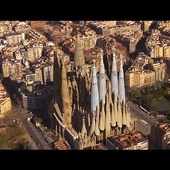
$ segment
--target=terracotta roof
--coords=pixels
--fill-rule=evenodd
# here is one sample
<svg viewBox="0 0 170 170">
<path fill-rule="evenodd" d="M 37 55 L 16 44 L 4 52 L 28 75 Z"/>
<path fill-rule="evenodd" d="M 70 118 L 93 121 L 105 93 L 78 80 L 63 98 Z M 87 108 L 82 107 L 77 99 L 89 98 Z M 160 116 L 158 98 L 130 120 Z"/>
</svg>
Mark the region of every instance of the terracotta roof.
<svg viewBox="0 0 170 170">
<path fill-rule="evenodd" d="M 63 140 L 58 140 L 60 141 L 54 142 L 55 149 L 60 150 L 68 150 L 68 146 L 66 144 Z"/>
</svg>

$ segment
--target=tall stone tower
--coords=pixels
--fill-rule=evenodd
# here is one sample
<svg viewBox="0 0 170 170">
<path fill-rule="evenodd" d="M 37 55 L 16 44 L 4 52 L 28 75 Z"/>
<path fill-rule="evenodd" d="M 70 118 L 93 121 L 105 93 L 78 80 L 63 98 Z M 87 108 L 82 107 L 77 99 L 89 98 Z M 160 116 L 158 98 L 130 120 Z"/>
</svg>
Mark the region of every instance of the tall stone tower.
<svg viewBox="0 0 170 170">
<path fill-rule="evenodd" d="M 69 92 L 67 80 L 67 76 L 66 72 L 67 74 L 66 70 L 64 60 L 62 60 L 62 64 L 61 77 L 61 90 L 62 106 L 62 110 L 64 119 L 64 123 L 68 126 L 66 127 L 71 127 L 72 125 L 71 123 L 72 109 L 70 101 Z"/>
<path fill-rule="evenodd" d="M 96 107 L 99 108 L 99 93 L 98 86 L 98 82 L 96 74 L 96 68 L 94 63 L 94 66 L 92 68 L 92 77 L 91 92 L 91 113 L 97 112 L 96 111 Z"/>
<path fill-rule="evenodd" d="M 83 47 L 79 36 L 79 33 L 77 33 L 76 45 L 75 50 L 74 57 L 75 65 L 78 66 L 83 66 L 85 63 L 84 55 L 83 51 Z"/>
</svg>

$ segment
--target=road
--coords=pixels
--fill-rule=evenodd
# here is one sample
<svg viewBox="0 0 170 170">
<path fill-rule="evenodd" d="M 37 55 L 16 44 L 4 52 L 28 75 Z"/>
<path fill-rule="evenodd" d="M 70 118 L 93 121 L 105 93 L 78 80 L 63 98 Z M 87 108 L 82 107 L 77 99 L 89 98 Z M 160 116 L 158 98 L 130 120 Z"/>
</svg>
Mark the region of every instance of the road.
<svg viewBox="0 0 170 170">
<path fill-rule="evenodd" d="M 32 139 L 36 145 L 38 149 L 43 150 L 50 150 L 52 149 L 44 139 L 40 132 L 39 132 L 33 124 L 29 121 L 27 121 L 27 118 L 31 116 L 28 113 L 26 114 L 24 109 L 20 108 L 18 105 L 13 102 L 12 103 L 16 110 L 16 113 L 18 117 L 18 119 L 22 120 L 24 126 L 28 132 Z"/>
<path fill-rule="evenodd" d="M 144 128 L 149 132 L 145 132 L 150 134 L 150 132 L 151 126 L 155 125 L 157 122 L 155 117 L 151 115 L 149 115 L 145 112 L 139 108 L 139 105 L 132 103 L 134 102 L 128 101 L 127 103 L 130 108 L 130 109 L 132 116 L 134 116 L 138 118 L 138 124 L 139 122 L 138 126 L 139 125 L 141 129 L 142 125 L 141 127 L 139 124 L 144 125 L 143 126 L 143 129 Z M 142 119 L 148 123 L 148 125 L 146 125 L 141 121 Z"/>
</svg>

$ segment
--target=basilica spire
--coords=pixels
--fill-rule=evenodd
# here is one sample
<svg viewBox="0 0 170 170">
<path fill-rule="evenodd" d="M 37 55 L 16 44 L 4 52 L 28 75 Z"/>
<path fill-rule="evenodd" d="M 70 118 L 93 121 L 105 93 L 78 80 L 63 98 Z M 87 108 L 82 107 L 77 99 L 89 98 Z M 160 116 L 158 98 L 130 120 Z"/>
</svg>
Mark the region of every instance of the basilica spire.
<svg viewBox="0 0 170 170">
<path fill-rule="evenodd" d="M 92 68 L 92 77 L 91 92 L 91 113 L 95 113 L 94 112 L 96 113 L 96 107 L 99 108 L 99 98 L 98 83 L 96 73 L 96 71 L 95 62 Z"/>
<path fill-rule="evenodd" d="M 71 128 L 71 116 L 72 110 L 70 101 L 69 90 L 67 80 L 67 74 L 65 66 L 64 60 L 62 60 L 62 64 L 61 77 L 61 88 L 62 104 L 62 110 L 65 122 L 69 128 L 70 126 Z"/>
<path fill-rule="evenodd" d="M 113 102 L 112 101 L 111 108 L 111 124 L 114 128 L 116 126 L 116 122 L 115 113 Z"/>
<path fill-rule="evenodd" d="M 112 68 L 111 75 L 111 79 L 112 93 L 114 93 L 117 97 L 118 95 L 118 82 L 117 69 L 117 65 L 115 57 L 115 52 L 113 49 L 113 55 Z"/>
<path fill-rule="evenodd" d="M 103 61 L 103 51 L 101 48 L 100 66 L 99 73 L 99 102 L 101 102 L 102 101 L 105 105 L 106 90 L 106 86 L 105 73 L 105 69 Z"/>
<path fill-rule="evenodd" d="M 92 115 L 92 121 L 90 127 L 89 136 L 90 136 L 94 133 L 95 129 L 95 123 L 96 113 L 93 112 Z"/>
<path fill-rule="evenodd" d="M 110 107 L 108 94 L 107 92 L 106 99 L 106 114 L 105 121 L 106 131 L 109 131 L 110 130 L 111 118 L 110 114 L 111 116 L 110 111 Z"/>
<path fill-rule="evenodd" d="M 122 60 L 122 56 L 120 60 L 120 64 L 119 79 L 119 93 L 120 103 L 123 104 L 121 103 L 125 102 L 125 89 L 124 76 L 123 65 Z"/>
<path fill-rule="evenodd" d="M 122 105 L 123 115 L 122 120 L 122 122 L 125 126 L 127 123 L 127 119 L 126 112 L 125 103 L 123 101 Z"/>
<path fill-rule="evenodd" d="M 104 104 L 102 101 L 100 114 L 99 127 L 101 131 L 102 129 L 102 132 L 105 128 L 105 115 Z"/>
<path fill-rule="evenodd" d="M 85 117 L 83 115 L 82 120 L 82 130 L 81 131 L 82 137 L 86 137 L 87 135 L 87 131 L 85 123 Z"/>
<path fill-rule="evenodd" d="M 100 135 L 99 124 L 99 108 L 97 106 L 96 111 L 96 120 L 95 124 L 96 122 L 95 127 L 95 133 L 98 137 Z"/>
<path fill-rule="evenodd" d="M 117 114 L 118 118 L 117 124 L 120 129 L 122 126 L 122 114 L 121 105 L 118 99 L 118 108 L 117 112 L 118 110 Z"/>
<path fill-rule="evenodd" d="M 83 50 L 83 46 L 80 39 L 79 33 L 77 33 L 76 44 L 74 56 L 75 65 L 77 66 L 81 66 L 85 65 L 85 62 Z"/>
</svg>

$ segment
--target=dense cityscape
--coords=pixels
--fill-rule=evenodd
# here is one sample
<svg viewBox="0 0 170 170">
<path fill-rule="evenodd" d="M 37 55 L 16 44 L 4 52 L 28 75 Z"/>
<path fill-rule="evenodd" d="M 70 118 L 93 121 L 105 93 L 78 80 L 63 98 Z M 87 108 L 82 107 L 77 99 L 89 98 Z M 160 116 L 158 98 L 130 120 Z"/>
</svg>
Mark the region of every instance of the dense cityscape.
<svg viewBox="0 0 170 170">
<path fill-rule="evenodd" d="M 0 70 L 0 149 L 11 150 L 170 150 L 170 21 L 132 21 L 128 20 L 108 21 L 64 21 L 0 21 L 0 61 L 1 65 Z"/>
</svg>

